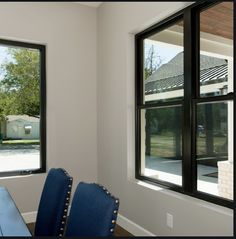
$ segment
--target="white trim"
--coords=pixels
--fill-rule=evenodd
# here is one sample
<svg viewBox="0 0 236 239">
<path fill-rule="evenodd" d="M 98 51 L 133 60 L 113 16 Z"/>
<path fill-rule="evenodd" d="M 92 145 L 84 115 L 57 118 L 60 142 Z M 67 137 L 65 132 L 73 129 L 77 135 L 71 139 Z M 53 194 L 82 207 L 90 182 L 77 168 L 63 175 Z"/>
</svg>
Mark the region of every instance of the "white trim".
<svg viewBox="0 0 236 239">
<path fill-rule="evenodd" d="M 75 2 L 86 6 L 87 6 L 95 8 L 97 8 L 104 2 Z"/>
<path fill-rule="evenodd" d="M 32 211 L 34 212 L 29 212 L 23 213 L 21 214 L 23 218 L 26 223 L 32 223 L 36 222 L 37 211 Z"/>
<path fill-rule="evenodd" d="M 135 236 L 157 236 L 155 235 L 149 231 L 140 226 L 132 221 L 125 217 L 120 214 L 118 214 L 117 220 L 117 224 Z"/>
<path fill-rule="evenodd" d="M 155 235 L 137 224 L 125 217 L 120 214 L 118 214 L 117 220 L 117 224 L 135 236 L 155 236 Z M 32 223 L 36 222 L 37 211 L 31 211 L 33 212 L 29 212 L 23 213 L 21 214 L 26 223 Z"/>
<path fill-rule="evenodd" d="M 131 182 L 145 188 L 156 191 L 160 191 L 159 192 L 169 196 L 187 203 L 188 204 L 192 204 L 197 207 L 199 206 L 200 207 L 208 209 L 206 210 L 211 210 L 217 213 L 231 217 L 233 220 L 234 213 L 235 212 L 231 209 L 218 205 L 212 203 L 193 197 L 177 192 L 171 190 L 165 189 L 162 188 L 156 185 L 135 179 L 136 180 L 130 180 L 130 182 Z"/>
</svg>

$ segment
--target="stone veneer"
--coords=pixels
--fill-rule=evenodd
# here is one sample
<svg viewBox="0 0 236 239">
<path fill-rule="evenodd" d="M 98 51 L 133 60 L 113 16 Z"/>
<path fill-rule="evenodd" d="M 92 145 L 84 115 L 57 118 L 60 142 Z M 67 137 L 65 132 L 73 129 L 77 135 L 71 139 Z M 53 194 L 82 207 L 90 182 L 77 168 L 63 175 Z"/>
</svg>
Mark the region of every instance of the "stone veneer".
<svg viewBox="0 0 236 239">
<path fill-rule="evenodd" d="M 225 198 L 233 200 L 233 162 L 225 161 L 219 161 L 218 164 L 218 186 L 219 196 Z"/>
</svg>

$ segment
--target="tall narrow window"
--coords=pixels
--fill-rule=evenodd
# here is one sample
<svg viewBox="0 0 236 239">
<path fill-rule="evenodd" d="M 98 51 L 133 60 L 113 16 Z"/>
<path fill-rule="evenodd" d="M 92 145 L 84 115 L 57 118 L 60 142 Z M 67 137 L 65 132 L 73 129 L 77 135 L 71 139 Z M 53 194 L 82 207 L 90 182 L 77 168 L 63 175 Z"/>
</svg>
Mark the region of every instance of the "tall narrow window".
<svg viewBox="0 0 236 239">
<path fill-rule="evenodd" d="M 142 78 L 143 90 L 143 101 L 140 106 L 144 105 L 140 111 L 141 119 L 141 175 L 145 176 L 165 182 L 170 182 L 177 185 L 182 185 L 182 104 L 184 83 L 183 62 L 184 57 L 183 40 L 183 21 L 179 19 L 164 29 L 153 34 L 143 40 L 144 55 L 143 62 L 143 73 Z"/>
<path fill-rule="evenodd" d="M 46 100 L 45 67 L 45 46 L 39 45 L 6 40 L 0 40 L 0 175 L 8 175 L 25 173 L 30 172 L 35 173 L 45 171 L 46 142 L 45 107 Z"/>
</svg>

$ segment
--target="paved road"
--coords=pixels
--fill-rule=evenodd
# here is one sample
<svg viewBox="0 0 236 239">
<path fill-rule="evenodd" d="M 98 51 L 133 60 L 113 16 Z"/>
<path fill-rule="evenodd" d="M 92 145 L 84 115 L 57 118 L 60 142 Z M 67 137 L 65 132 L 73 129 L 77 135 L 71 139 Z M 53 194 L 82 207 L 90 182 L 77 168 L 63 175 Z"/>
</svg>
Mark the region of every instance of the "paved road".
<svg viewBox="0 0 236 239">
<path fill-rule="evenodd" d="M 13 146 L 13 147 L 8 145 L 6 146 L 1 145 L 0 148 L 0 172 L 12 171 L 17 170 L 33 169 L 41 167 L 40 166 L 39 153 L 39 145 L 21 145 Z"/>
</svg>

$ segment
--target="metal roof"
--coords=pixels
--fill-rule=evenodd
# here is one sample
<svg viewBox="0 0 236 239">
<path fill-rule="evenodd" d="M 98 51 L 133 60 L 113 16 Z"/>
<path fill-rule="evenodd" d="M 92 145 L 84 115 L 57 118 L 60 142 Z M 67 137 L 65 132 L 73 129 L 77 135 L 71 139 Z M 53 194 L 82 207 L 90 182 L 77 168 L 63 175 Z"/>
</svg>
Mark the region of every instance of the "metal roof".
<svg viewBox="0 0 236 239">
<path fill-rule="evenodd" d="M 145 95 L 154 94 L 160 92 L 164 92 L 176 90 L 183 89 L 184 76 L 183 73 L 183 53 L 180 53 L 168 63 L 163 65 L 155 72 L 145 81 Z M 208 85 L 223 82 L 227 82 L 228 76 L 228 70 L 227 61 L 223 59 L 201 55 L 200 85 Z"/>
<path fill-rule="evenodd" d="M 30 122 L 39 122 L 39 118 L 26 115 L 9 115 L 6 117 L 8 122 L 16 121 L 17 120 L 22 120 Z"/>
</svg>

